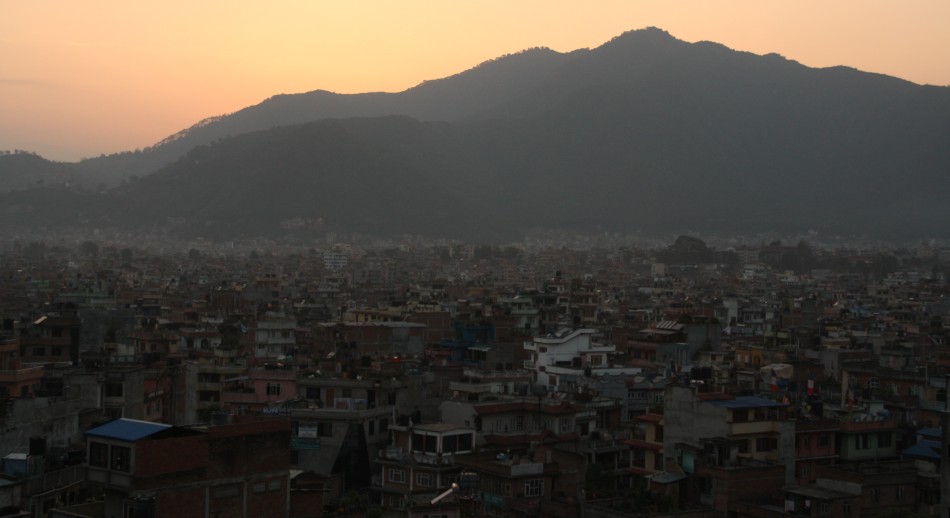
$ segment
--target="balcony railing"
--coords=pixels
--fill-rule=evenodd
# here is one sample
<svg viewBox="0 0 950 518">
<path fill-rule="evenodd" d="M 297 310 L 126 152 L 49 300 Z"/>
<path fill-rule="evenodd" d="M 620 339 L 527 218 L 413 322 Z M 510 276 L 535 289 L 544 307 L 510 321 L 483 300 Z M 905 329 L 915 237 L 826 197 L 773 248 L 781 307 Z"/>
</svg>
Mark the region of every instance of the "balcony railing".
<svg viewBox="0 0 950 518">
<path fill-rule="evenodd" d="M 29 380 L 37 379 L 42 377 L 44 370 L 44 366 L 37 366 L 20 369 L 0 371 L 0 383 L 18 383 Z"/>
</svg>

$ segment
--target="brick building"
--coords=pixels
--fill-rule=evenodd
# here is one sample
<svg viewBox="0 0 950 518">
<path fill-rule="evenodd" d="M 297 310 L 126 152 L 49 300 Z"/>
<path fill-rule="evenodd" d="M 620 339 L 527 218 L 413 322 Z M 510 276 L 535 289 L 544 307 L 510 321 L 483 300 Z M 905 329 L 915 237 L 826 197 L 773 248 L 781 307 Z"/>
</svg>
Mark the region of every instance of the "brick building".
<svg viewBox="0 0 950 518">
<path fill-rule="evenodd" d="M 62 510 L 77 513 L 69 516 L 175 516 L 179 518 L 213 516 L 245 517 L 258 516 L 286 516 L 289 511 L 289 421 L 282 419 L 268 419 L 201 428 L 178 427 L 123 418 L 114 420 L 86 431 L 88 480 L 102 490 L 102 504 L 92 508 L 84 506 L 82 510 Z"/>
</svg>

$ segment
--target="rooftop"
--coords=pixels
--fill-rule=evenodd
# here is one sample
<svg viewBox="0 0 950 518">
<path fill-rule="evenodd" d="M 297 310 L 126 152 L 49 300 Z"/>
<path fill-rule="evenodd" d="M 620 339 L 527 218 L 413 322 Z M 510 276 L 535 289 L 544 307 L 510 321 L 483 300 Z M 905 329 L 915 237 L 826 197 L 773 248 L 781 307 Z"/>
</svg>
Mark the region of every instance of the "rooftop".
<svg viewBox="0 0 950 518">
<path fill-rule="evenodd" d="M 788 406 L 783 403 L 756 396 L 741 396 L 731 400 L 717 400 L 707 401 L 708 404 L 731 409 L 740 409 L 744 408 L 748 409 L 757 408 L 774 408 Z"/>
<path fill-rule="evenodd" d="M 170 425 L 124 418 L 120 418 L 91 429 L 84 432 L 88 436 L 99 437 L 119 440 L 131 442 L 145 438 L 171 427 Z"/>
</svg>

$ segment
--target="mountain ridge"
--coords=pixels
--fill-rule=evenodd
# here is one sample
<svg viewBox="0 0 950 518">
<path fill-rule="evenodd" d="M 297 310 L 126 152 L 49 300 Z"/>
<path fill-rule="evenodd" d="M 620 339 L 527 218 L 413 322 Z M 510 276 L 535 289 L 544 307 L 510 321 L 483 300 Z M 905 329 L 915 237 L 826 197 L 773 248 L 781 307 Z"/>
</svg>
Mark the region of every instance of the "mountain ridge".
<svg viewBox="0 0 950 518">
<path fill-rule="evenodd" d="M 891 237 L 939 235 L 950 213 L 942 199 L 950 190 L 950 88 L 921 86 L 899 79 L 843 67 L 815 69 L 774 54 L 760 56 L 712 43 L 686 43 L 656 28 L 625 33 L 599 47 L 564 53 L 539 48 L 490 60 L 464 72 L 399 92 L 341 95 L 323 91 L 276 96 L 228 116 L 208 121 L 168 143 L 183 148 L 200 141 L 165 165 L 107 193 L 109 210 L 71 208 L 98 225 L 156 229 L 184 235 L 214 238 L 274 234 L 317 235 L 321 232 L 406 233 L 487 240 L 516 238 L 530 228 L 568 227 L 583 231 L 624 230 L 734 232 L 817 230 L 826 233 L 865 233 Z M 28 195 L 33 219 L 43 212 L 40 193 Z M 288 221 L 305 222 L 288 230 Z M 57 203 L 68 206 L 59 193 Z"/>
</svg>

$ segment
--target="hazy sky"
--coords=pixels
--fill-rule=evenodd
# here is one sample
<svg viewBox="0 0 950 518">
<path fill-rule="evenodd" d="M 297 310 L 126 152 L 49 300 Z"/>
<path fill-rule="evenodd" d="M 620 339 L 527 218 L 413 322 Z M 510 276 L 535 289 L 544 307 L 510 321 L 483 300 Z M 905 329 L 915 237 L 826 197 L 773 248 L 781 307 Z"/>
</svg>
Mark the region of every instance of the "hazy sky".
<svg viewBox="0 0 950 518">
<path fill-rule="evenodd" d="M 501 55 L 539 46 L 561 51 L 595 47 L 628 30 L 656 26 L 687 42 L 707 40 L 759 54 L 774 52 L 812 67 L 842 65 L 892 75 L 923 84 L 950 85 L 950 0 L 889 1 L 641 0 L 596 1 L 552 0 L 377 0 L 187 1 L 13 0 L 0 2 L 0 150 L 25 149 L 56 160 L 71 160 L 148 146 L 208 116 L 229 113 L 276 95 L 322 89 L 343 93 L 404 90 L 423 81 L 454 74 Z"/>
</svg>

